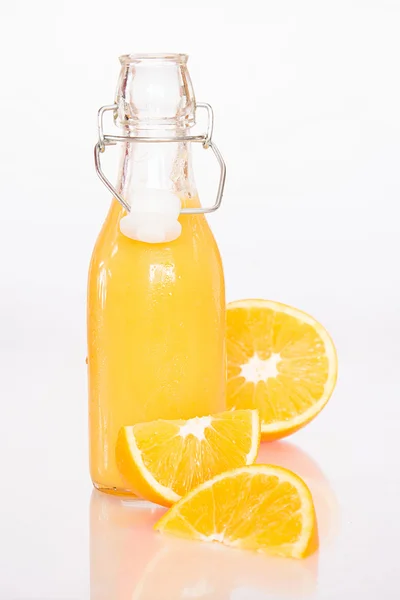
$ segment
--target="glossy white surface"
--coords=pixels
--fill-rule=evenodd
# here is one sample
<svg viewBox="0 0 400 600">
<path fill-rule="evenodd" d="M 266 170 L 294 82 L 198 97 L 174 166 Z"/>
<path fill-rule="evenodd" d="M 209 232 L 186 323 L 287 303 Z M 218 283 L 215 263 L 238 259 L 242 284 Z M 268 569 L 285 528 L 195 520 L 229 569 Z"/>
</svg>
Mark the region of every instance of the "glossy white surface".
<svg viewBox="0 0 400 600">
<path fill-rule="evenodd" d="M 400 88 L 398 74 L 400 6 L 396 0 L 362 0 L 261 2 L 225 0 L 194 5 L 186 0 L 117 1 L 115 10 L 108 0 L 56 2 L 25 0 L 1 3 L 2 35 L 0 181 L 0 404 L 0 600 L 251 600 L 288 598 L 315 600 L 397 600 L 400 596 L 399 551 L 400 529 L 400 375 L 400 294 L 399 271 L 400 241 Z M 85 285 L 90 252 L 111 198 L 94 174 L 92 147 L 96 139 L 96 108 L 112 101 L 119 66 L 117 56 L 125 52 L 186 51 L 198 99 L 212 103 L 216 114 L 215 139 L 227 162 L 227 188 L 221 212 L 209 218 L 224 257 L 228 299 L 263 297 L 286 302 L 311 313 L 328 328 L 338 348 L 340 374 L 335 396 L 314 423 L 285 442 L 262 450 L 264 460 L 284 463 L 304 476 L 315 493 L 321 536 L 321 551 L 306 562 L 293 562 L 164 539 L 150 532 L 155 514 L 92 492 L 87 466 L 87 415 L 85 351 Z M 201 198 L 211 204 L 218 174 L 211 172 L 212 157 L 200 150 L 195 168 Z M 113 175 L 111 151 L 104 164 L 110 179 Z"/>
<path fill-rule="evenodd" d="M 325 599 L 352 598 L 355 593 L 371 599 L 383 594 L 386 599 L 397 599 L 399 591 L 397 546 L 400 533 L 398 510 L 400 483 L 398 464 L 398 440 L 395 435 L 396 394 L 397 383 L 388 381 L 381 387 L 384 364 L 363 363 L 369 372 L 368 381 L 355 378 L 356 364 L 342 364 L 342 376 L 335 397 L 318 420 L 288 441 L 262 446 L 260 460 L 283 465 L 296 471 L 308 482 L 314 495 L 319 525 L 321 546 L 319 552 L 305 561 L 291 561 L 165 538 L 153 532 L 151 526 L 164 509 L 147 508 L 90 490 L 86 466 L 85 419 L 85 397 L 83 388 L 80 393 L 81 407 L 77 403 L 77 382 L 71 375 L 75 370 L 66 364 L 58 373 L 50 359 L 46 366 L 32 363 L 24 355 L 27 378 L 15 380 L 19 396 L 13 398 L 13 418 L 16 428 L 4 428 L 2 440 L 1 521 L 1 599 L 73 599 L 78 600 L 211 598 L 235 600 L 298 597 Z M 385 413 L 394 415 L 391 419 L 374 418 L 374 406 L 384 406 Z M 17 405 L 18 398 L 32 400 L 23 417 Z M 84 367 L 80 365 L 79 386 L 84 387 Z M 359 411 L 360 423 L 354 422 Z M 48 385 L 42 383 L 47 373 Z"/>
</svg>

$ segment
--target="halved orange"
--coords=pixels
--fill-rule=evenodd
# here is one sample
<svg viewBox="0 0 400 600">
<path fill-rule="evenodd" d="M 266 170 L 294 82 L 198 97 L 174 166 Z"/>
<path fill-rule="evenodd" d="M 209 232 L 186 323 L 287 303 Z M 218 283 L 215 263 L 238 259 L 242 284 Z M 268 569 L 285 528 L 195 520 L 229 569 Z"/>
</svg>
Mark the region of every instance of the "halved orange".
<svg viewBox="0 0 400 600">
<path fill-rule="evenodd" d="M 156 530 L 169 533 L 180 537 L 209 542 L 215 541 L 235 548 L 250 549 L 288 557 L 301 558 L 311 554 L 318 546 L 317 526 L 312 496 L 307 486 L 297 475 L 283 468 L 269 465 L 252 465 L 223 473 L 197 487 L 172 507 L 154 526 Z"/>
<path fill-rule="evenodd" d="M 290 435 L 312 420 L 324 407 L 333 393 L 337 377 L 337 359 L 335 347 L 327 331 L 314 318 L 299 310 L 274 301 L 252 299 L 232 302 L 227 306 L 227 345 L 228 367 L 227 399 L 228 407 L 239 409 L 256 408 L 260 411 L 262 440 L 271 441 Z"/>
<path fill-rule="evenodd" d="M 197 417 L 187 420 L 160 420 L 123 427 L 119 433 L 116 450 L 117 464 L 129 490 L 143 498 L 168 507 L 178 500 L 193 488 L 216 475 L 229 469 L 251 464 L 255 461 L 260 443 L 260 422 L 257 410 L 238 410 L 225 412 L 210 416 Z"/>
</svg>

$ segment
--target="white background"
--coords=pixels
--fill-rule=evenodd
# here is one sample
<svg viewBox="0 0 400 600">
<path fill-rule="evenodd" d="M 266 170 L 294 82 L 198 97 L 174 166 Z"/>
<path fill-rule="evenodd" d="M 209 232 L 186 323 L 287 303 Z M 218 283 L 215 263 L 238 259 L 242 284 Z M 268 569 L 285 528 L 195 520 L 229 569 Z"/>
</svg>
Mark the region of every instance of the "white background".
<svg viewBox="0 0 400 600">
<path fill-rule="evenodd" d="M 246 297 L 265 297 L 292 304 L 314 315 L 329 329 L 338 348 L 340 379 L 331 403 L 313 424 L 289 440 L 316 460 L 338 508 L 338 522 L 320 548 L 318 576 L 309 597 L 350 600 L 356 596 L 399 598 L 398 560 L 400 479 L 399 462 L 400 388 L 399 384 L 400 288 L 399 282 L 400 112 L 400 4 L 397 0 L 207 1 L 34 1 L 2 2 L 1 66 L 0 359 L 1 381 L 0 456 L 0 599 L 115 600 L 93 581 L 89 592 L 89 544 L 88 513 L 91 487 L 87 470 L 85 336 L 85 285 L 90 252 L 111 198 L 94 173 L 92 150 L 96 137 L 96 112 L 99 106 L 113 102 L 120 54 L 132 52 L 186 52 L 198 100 L 211 102 L 216 114 L 215 138 L 229 166 L 226 193 L 220 213 L 209 218 L 223 255 L 229 300 Z M 224 594 L 232 600 L 284 597 L 287 591 L 243 582 Z M 203 174 L 212 156 L 199 156 L 197 182 L 204 202 L 211 202 L 214 186 Z M 165 583 L 161 600 L 189 597 L 175 595 Z"/>
</svg>

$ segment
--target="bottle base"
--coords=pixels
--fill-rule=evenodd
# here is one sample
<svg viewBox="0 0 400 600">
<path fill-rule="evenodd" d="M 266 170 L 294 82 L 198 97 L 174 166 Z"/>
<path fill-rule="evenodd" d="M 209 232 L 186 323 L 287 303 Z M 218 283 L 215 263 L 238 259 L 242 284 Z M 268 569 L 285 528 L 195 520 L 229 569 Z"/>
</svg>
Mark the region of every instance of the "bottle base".
<svg viewBox="0 0 400 600">
<path fill-rule="evenodd" d="M 119 497 L 122 500 L 130 503 L 138 508 L 153 508 L 159 506 L 149 501 L 145 500 L 134 494 L 128 490 L 121 488 L 104 486 L 104 485 L 93 482 L 94 488 L 100 492 L 110 495 Z"/>
<path fill-rule="evenodd" d="M 106 486 L 102 484 L 97 483 L 93 481 L 93 485 L 97 490 L 111 495 L 122 496 L 133 499 L 139 499 L 137 496 L 128 490 L 121 488 Z"/>
</svg>

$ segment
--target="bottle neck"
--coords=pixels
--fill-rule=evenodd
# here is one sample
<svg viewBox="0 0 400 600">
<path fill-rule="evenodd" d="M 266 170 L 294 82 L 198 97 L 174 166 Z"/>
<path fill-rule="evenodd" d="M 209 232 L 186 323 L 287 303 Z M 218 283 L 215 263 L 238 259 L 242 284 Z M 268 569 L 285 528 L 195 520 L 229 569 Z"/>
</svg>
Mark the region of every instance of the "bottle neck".
<svg viewBox="0 0 400 600">
<path fill-rule="evenodd" d="M 123 145 L 120 165 L 118 190 L 131 206 L 135 194 L 145 192 L 151 194 L 151 190 L 171 192 L 182 199 L 191 198 L 197 195 L 192 166 L 192 161 L 190 144 L 182 142 L 164 143 L 128 143 Z M 157 137 L 170 136 L 172 132 L 162 132 L 157 132 Z M 136 135 L 144 135 L 141 131 Z"/>
<path fill-rule="evenodd" d="M 195 123 L 195 98 L 187 66 L 187 56 L 180 54 L 153 55 L 128 55 L 121 57 L 121 70 L 116 95 L 117 113 L 116 120 L 126 136 L 161 137 L 182 137 L 189 134 Z M 179 196 L 181 200 L 195 196 L 196 192 L 193 176 L 190 143 L 181 142 L 145 143 L 133 143 L 124 144 L 119 176 L 119 191 L 131 206 L 135 195 L 140 191 L 143 197 L 151 195 L 151 191 L 166 192 Z"/>
</svg>

